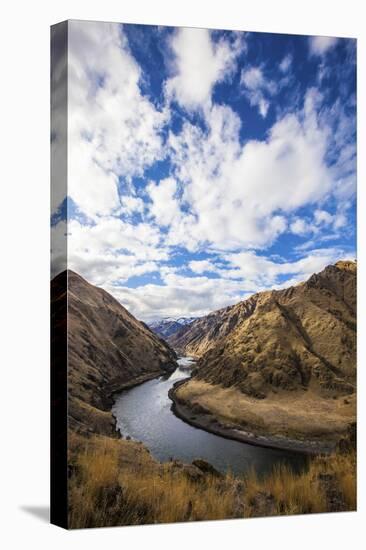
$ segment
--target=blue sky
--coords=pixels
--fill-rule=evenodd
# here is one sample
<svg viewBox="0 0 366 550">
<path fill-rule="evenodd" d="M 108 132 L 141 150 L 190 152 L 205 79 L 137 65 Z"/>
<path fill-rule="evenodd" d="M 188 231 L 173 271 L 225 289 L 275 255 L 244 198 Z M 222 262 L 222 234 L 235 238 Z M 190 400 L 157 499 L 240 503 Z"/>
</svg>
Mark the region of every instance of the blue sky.
<svg viewBox="0 0 366 550">
<path fill-rule="evenodd" d="M 236 302 L 257 291 L 293 285 L 341 258 L 355 258 L 356 238 L 356 42 L 351 39 L 161 27 L 73 21 L 69 24 L 68 196 L 54 204 L 53 231 L 69 234 L 68 265 L 91 282 L 105 288 L 136 316 L 147 321 L 165 316 L 200 315 Z"/>
</svg>

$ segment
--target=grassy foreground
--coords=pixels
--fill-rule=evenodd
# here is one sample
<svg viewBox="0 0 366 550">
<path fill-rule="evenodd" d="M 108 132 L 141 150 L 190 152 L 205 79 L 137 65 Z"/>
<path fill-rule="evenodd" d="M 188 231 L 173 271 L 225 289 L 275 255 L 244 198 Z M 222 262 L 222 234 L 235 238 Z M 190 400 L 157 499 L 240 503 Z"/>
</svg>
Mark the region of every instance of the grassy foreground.
<svg viewBox="0 0 366 550">
<path fill-rule="evenodd" d="M 174 461 L 163 464 L 156 462 L 141 443 L 102 436 L 82 437 L 72 433 L 69 442 L 70 453 L 69 460 L 69 527 L 77 528 L 193 521 L 341 511 L 356 510 L 356 456 L 354 450 L 327 456 L 316 457 L 310 463 L 308 471 L 298 475 L 283 467 L 276 469 L 264 479 L 259 479 L 254 472 L 240 478 L 228 474 L 224 476 L 203 471 L 198 467 Z"/>
</svg>

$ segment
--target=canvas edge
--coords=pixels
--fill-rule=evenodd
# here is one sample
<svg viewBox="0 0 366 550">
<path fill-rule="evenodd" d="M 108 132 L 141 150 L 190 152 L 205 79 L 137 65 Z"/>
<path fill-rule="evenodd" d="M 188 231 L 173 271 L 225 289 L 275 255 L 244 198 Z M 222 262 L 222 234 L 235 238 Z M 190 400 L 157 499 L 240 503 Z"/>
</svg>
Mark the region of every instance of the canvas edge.
<svg viewBox="0 0 366 550">
<path fill-rule="evenodd" d="M 67 320 L 67 232 L 61 233 L 52 231 L 52 217 L 60 214 L 63 205 L 65 210 L 62 215 L 67 225 L 67 109 L 68 75 L 68 20 L 51 26 L 50 31 L 50 92 L 51 144 L 51 244 L 50 325 L 51 329 L 50 384 L 51 401 L 50 406 L 50 457 L 51 461 L 50 480 L 50 523 L 68 529 L 68 482 L 67 459 Z"/>
</svg>

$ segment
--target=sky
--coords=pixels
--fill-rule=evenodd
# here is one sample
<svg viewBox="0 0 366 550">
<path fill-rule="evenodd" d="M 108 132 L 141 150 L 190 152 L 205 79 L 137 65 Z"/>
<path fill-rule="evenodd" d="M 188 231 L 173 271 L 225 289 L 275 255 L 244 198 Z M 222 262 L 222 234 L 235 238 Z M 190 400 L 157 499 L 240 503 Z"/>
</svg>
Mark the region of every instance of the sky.
<svg viewBox="0 0 366 550">
<path fill-rule="evenodd" d="M 356 258 L 356 41 L 352 39 L 119 24 L 70 21 L 68 39 L 68 185 L 66 197 L 56 197 L 52 213 L 52 233 L 68 237 L 68 267 L 112 294 L 135 316 L 147 322 L 169 316 L 200 316 L 239 301 L 258 291 L 294 285 L 339 259 Z M 54 127 L 53 143 L 62 138 Z"/>
</svg>

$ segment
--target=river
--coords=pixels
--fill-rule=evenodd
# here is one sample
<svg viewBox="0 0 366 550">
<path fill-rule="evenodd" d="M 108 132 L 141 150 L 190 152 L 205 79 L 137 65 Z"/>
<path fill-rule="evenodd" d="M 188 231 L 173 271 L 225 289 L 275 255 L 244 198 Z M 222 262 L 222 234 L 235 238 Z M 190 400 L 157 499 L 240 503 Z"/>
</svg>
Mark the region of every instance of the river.
<svg viewBox="0 0 366 550">
<path fill-rule="evenodd" d="M 164 462 L 174 458 L 188 463 L 197 458 L 201 458 L 209 462 L 221 472 L 231 471 L 235 475 L 244 474 L 252 469 L 260 476 L 272 470 L 275 465 L 286 464 L 295 472 L 301 471 L 306 467 L 307 459 L 304 455 L 283 450 L 273 449 L 247 444 L 224 438 L 192 426 L 175 416 L 171 409 L 172 403 L 168 396 L 168 392 L 175 382 L 191 376 L 189 368 L 195 363 L 189 358 L 180 358 L 178 362 L 179 366 L 171 375 L 163 376 L 143 383 L 138 386 L 122 392 L 116 396 L 112 412 L 116 419 L 117 427 L 123 436 L 129 436 L 135 440 L 142 441 L 156 459 Z"/>
</svg>

